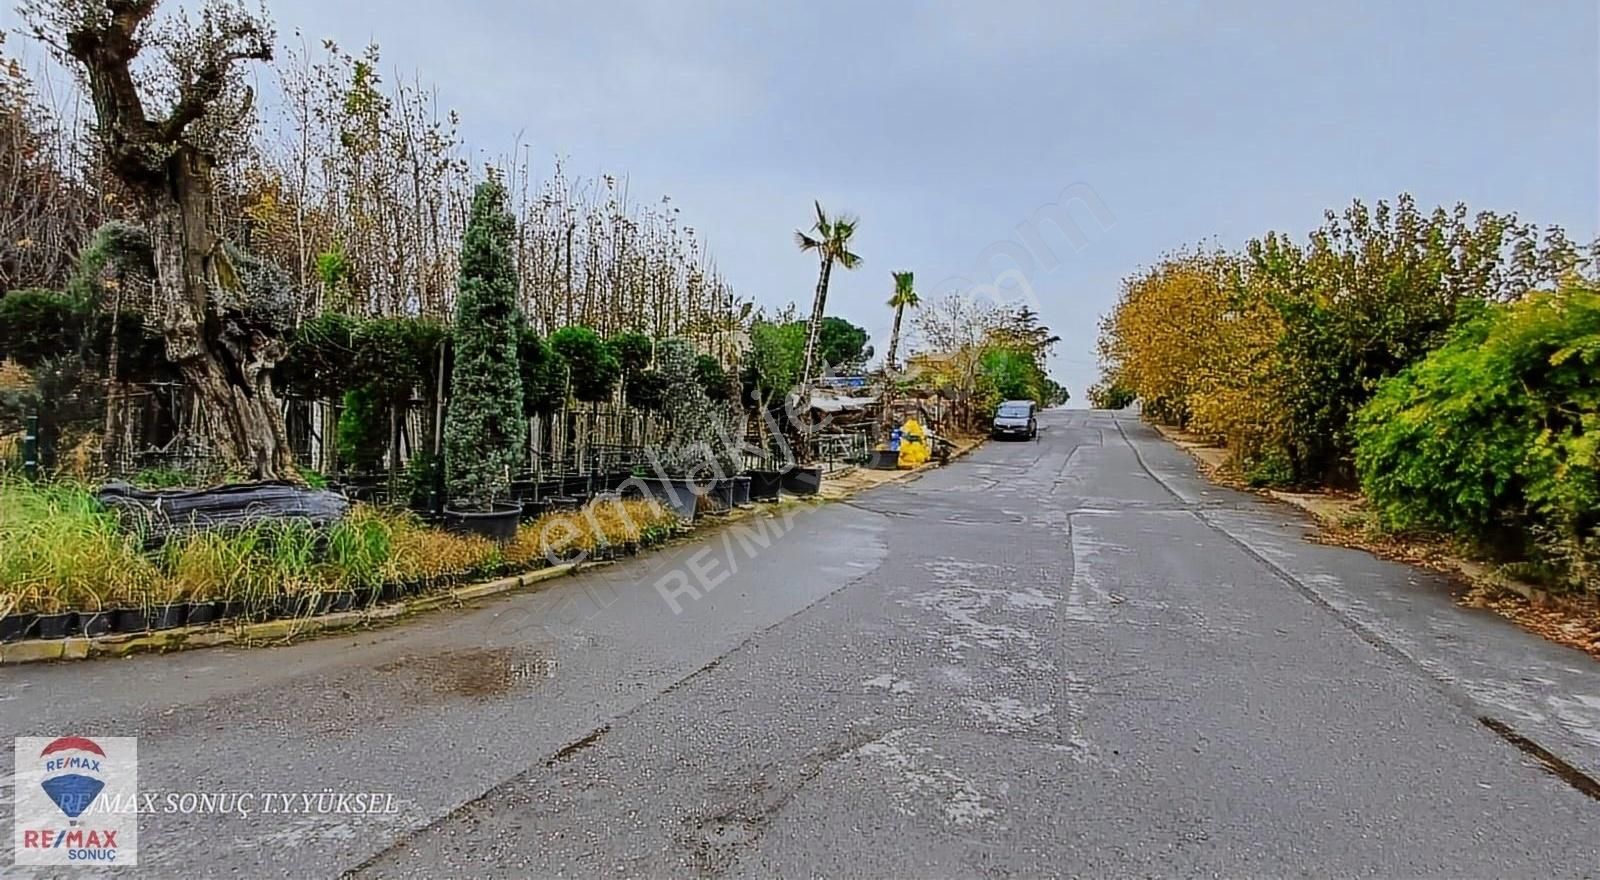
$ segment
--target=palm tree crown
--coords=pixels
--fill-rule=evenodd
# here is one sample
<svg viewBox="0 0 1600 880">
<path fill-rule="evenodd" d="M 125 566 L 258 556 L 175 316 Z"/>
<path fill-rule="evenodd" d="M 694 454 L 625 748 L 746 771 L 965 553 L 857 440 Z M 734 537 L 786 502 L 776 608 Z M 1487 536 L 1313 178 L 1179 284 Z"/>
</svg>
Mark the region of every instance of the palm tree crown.
<svg viewBox="0 0 1600 880">
<path fill-rule="evenodd" d="M 899 309 L 906 307 L 915 307 L 920 305 L 920 299 L 913 286 L 914 280 L 914 273 L 910 271 L 899 271 L 891 273 L 894 279 L 895 290 L 887 305 Z"/>
<path fill-rule="evenodd" d="M 817 251 L 820 259 L 826 262 L 835 262 L 847 269 L 854 269 L 860 264 L 861 258 L 850 250 L 851 241 L 859 222 L 857 218 L 847 215 L 830 218 L 818 201 L 815 205 L 817 219 L 810 233 L 796 229 L 795 235 L 797 244 L 802 251 Z"/>
<path fill-rule="evenodd" d="M 887 304 L 895 309 L 893 327 L 888 351 L 885 362 L 887 369 L 891 371 L 895 369 L 897 352 L 903 313 L 906 307 L 916 308 L 920 303 L 920 299 L 914 288 L 914 273 L 910 271 L 898 271 L 892 272 L 895 288 L 894 293 Z"/>
</svg>

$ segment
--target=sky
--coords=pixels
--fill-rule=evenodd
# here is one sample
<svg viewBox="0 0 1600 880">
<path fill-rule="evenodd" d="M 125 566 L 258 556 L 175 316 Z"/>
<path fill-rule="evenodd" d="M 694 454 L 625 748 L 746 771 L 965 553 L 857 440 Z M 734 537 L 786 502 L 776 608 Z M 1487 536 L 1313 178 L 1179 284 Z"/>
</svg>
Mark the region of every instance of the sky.
<svg viewBox="0 0 1600 880">
<path fill-rule="evenodd" d="M 1523 2 L 1078 2 L 1074 0 L 882 0 L 595 2 L 267 0 L 281 34 L 333 39 L 351 50 L 376 40 L 391 73 L 436 84 L 441 102 L 462 112 L 464 139 L 484 158 L 503 155 L 519 140 L 537 157 L 565 157 L 575 174 L 623 174 L 636 200 L 669 193 L 738 292 L 769 306 L 810 302 L 817 264 L 793 245 L 793 230 L 810 223 L 813 203 L 859 216 L 860 269 L 834 272 L 828 310 L 869 328 L 879 353 L 887 347 L 893 270 L 913 270 L 924 301 L 955 290 L 1006 282 L 1004 296 L 1024 298 L 1062 339 L 1050 366 L 1078 400 L 1098 375 L 1093 352 L 1098 320 L 1114 303 L 1121 277 L 1174 248 L 1207 241 L 1234 248 L 1272 228 L 1303 237 L 1329 208 L 1411 192 L 1423 207 L 1460 202 L 1562 227 L 1582 241 L 1600 231 L 1600 3 L 1569 0 Z"/>
</svg>

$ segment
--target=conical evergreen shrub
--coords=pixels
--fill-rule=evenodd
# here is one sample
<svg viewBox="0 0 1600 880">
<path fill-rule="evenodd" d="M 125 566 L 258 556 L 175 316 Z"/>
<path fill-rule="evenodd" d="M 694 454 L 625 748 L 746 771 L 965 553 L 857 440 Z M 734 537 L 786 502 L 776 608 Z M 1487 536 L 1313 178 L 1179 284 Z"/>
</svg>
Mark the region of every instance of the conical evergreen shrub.
<svg viewBox="0 0 1600 880">
<path fill-rule="evenodd" d="M 517 280 L 510 246 L 516 225 L 506 206 L 506 191 L 498 179 L 493 177 L 477 187 L 462 247 L 459 285 L 453 331 L 454 355 L 451 390 L 445 432 L 446 485 L 455 506 L 483 508 L 508 494 L 510 476 L 522 466 L 526 431 L 518 354 L 523 321 L 516 302 Z"/>
</svg>

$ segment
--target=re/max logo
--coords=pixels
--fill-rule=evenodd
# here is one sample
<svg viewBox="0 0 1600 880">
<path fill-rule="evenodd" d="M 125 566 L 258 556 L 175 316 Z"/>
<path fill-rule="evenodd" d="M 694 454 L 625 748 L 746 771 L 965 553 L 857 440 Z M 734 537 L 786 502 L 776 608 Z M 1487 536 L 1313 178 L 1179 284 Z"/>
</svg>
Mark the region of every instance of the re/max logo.
<svg viewBox="0 0 1600 880">
<path fill-rule="evenodd" d="M 23 848 L 28 849 L 48 849 L 66 847 L 72 849 L 82 848 L 103 849 L 113 849 L 117 847 L 116 837 L 118 832 L 114 830 L 53 829 L 43 830 L 23 830 Z"/>
<path fill-rule="evenodd" d="M 53 758 L 46 761 L 44 765 L 44 772 L 51 773 L 61 770 L 71 769 L 97 773 L 101 773 L 100 759 L 77 756 L 70 756 L 61 758 Z"/>
</svg>

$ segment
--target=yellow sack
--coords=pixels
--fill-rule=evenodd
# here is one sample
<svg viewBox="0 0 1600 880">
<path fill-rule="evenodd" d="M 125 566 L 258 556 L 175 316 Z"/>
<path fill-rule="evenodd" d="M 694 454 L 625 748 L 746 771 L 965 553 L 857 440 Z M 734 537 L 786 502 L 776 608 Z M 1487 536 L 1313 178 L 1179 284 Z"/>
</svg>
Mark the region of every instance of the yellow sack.
<svg viewBox="0 0 1600 880">
<path fill-rule="evenodd" d="M 906 420 L 901 430 L 901 440 L 899 448 L 898 467 L 904 469 L 913 468 L 926 462 L 929 457 L 927 438 L 923 429 L 915 418 Z"/>
</svg>

